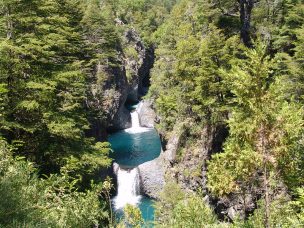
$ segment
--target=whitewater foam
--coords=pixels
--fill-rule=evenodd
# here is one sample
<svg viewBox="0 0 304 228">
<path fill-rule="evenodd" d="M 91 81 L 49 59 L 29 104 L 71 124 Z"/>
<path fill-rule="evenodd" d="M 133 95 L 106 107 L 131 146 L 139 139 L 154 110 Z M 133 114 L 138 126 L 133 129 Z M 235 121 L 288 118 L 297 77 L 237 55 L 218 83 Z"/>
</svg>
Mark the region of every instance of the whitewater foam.
<svg viewBox="0 0 304 228">
<path fill-rule="evenodd" d="M 118 196 L 114 197 L 113 202 L 115 210 L 118 210 L 123 208 L 128 204 L 136 206 L 136 205 L 140 203 L 141 198 L 140 191 L 139 175 L 138 168 L 128 169 L 124 169 L 120 167 L 119 168 L 117 172 L 118 190 L 117 195 Z"/>
<path fill-rule="evenodd" d="M 151 129 L 149 128 L 141 127 L 139 119 L 139 115 L 137 111 L 136 110 L 132 112 L 131 113 L 132 127 L 124 130 L 125 132 L 133 134 L 144 132 L 150 131 Z"/>
</svg>

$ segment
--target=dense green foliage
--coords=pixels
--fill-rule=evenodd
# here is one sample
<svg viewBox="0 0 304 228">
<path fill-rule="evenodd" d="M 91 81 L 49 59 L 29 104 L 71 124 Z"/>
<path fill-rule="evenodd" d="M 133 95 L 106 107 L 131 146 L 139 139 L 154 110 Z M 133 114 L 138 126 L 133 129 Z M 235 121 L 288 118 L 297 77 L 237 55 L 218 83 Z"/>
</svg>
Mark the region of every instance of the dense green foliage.
<svg viewBox="0 0 304 228">
<path fill-rule="evenodd" d="M 65 164 L 73 162 L 83 166 L 84 171 L 92 172 L 91 167 L 106 166 L 110 163 L 102 157 L 96 159 L 103 150 L 90 139 L 85 137 L 85 130 L 89 129 L 88 115 L 85 111 L 83 104 L 86 93 L 85 89 L 86 77 L 84 65 L 84 55 L 81 51 L 86 45 L 82 37 L 81 24 L 81 9 L 77 6 L 77 2 L 69 1 L 60 4 L 55 1 L 32 1 L 10 2 L 2 1 L 1 45 L 0 46 L 1 58 L 0 62 L 1 82 L 6 91 L 2 95 L 2 104 L 3 110 L 1 127 L 2 135 L 18 148 L 17 153 L 25 156 L 40 165 L 43 170 L 56 171 Z M 89 165 L 90 161 L 97 165 Z M 110 150 L 104 150 L 105 155 Z"/>
<path fill-rule="evenodd" d="M 88 224 L 97 225 L 104 220 L 106 221 L 109 215 L 105 210 L 106 204 L 99 202 L 99 195 L 103 190 L 103 185 L 92 185 L 90 190 L 83 192 L 78 192 L 76 188 L 76 181 L 71 181 L 69 176 L 66 172 L 60 175 L 52 175 L 46 179 L 39 179 L 33 164 L 24 160 L 24 158 L 18 157 L 14 159 L 12 156 L 12 152 L 5 142 L 1 139 L 0 156 L 0 190 L 2 198 L 0 205 L 0 223 L 2 227 L 88 227 Z"/>
<path fill-rule="evenodd" d="M 190 193 L 185 193 L 177 183 L 173 182 L 168 182 L 165 186 L 160 196 L 160 200 L 156 204 L 156 217 L 157 215 L 156 227 L 228 227 L 228 223 L 219 223 L 215 214 L 212 209 L 202 197 L 200 193 L 196 194 Z"/>
<path fill-rule="evenodd" d="M 216 130 L 223 128 L 228 132 L 221 140 L 216 150 L 211 146 L 203 157 L 209 162 L 202 161 L 191 175 L 197 178 L 206 177 L 195 193 L 186 192 L 177 184 L 168 181 L 156 205 L 156 226 L 179 227 L 301 227 L 304 223 L 304 156 L 303 152 L 304 98 L 304 0 L 226 0 L 53 0 L 0 0 L 0 190 L 2 198 L 0 202 L 0 227 L 76 227 L 107 226 L 113 222 L 109 201 L 110 182 L 98 176 L 111 165 L 109 144 L 90 137 L 91 123 L 97 120 L 102 124 L 107 121 L 106 112 L 99 103 L 109 103 L 111 93 L 96 98 L 96 94 L 101 95 L 104 83 L 114 91 L 112 83 L 119 74 L 107 81 L 110 72 L 124 68 L 128 82 L 134 79 L 132 71 L 123 65 L 127 61 L 138 64 L 138 51 L 134 45 L 122 38 L 126 31 L 136 30 L 146 46 L 156 57 L 151 76 L 151 85 L 149 93 L 160 120 L 157 127 L 167 141 L 178 130 L 183 132 L 187 142 L 179 142 L 178 161 L 182 163 L 187 151 L 199 152 L 202 146 L 207 148 Z M 228 199 L 237 197 L 242 207 L 233 223 L 219 221 L 207 199 Z M 126 208 L 125 224 L 140 227 L 143 223 L 139 209 L 130 206 Z M 248 210 L 247 197 L 252 198 L 255 208 Z M 183 175 L 189 174 L 190 170 L 183 170 Z"/>
<path fill-rule="evenodd" d="M 89 119 L 103 113 L 88 112 L 85 106 L 85 100 L 88 95 L 87 87 L 88 77 L 97 60 L 104 61 L 111 58 L 115 52 L 117 37 L 112 16 L 100 11 L 98 1 L 75 1 L 71 0 L 61 1 L 7 1 L 0 1 L 0 105 L 1 109 L 0 120 L 0 135 L 5 138 L 12 148 L 12 153 L 5 152 L 5 141 L 1 140 L 1 160 L 1 193 L 5 199 L 0 202 L 1 216 L 0 226 L 22 226 L 81 227 L 108 223 L 109 215 L 107 211 L 107 199 L 100 202 L 101 186 L 90 184 L 90 179 L 103 169 L 108 168 L 111 162 L 108 156 L 110 149 L 109 143 L 96 142 L 95 139 L 86 137 L 86 131 L 90 128 Z M 20 161 L 11 156 L 23 157 Z M 98 12 L 92 12 L 93 7 Z M 92 39 L 92 33 L 97 36 Z"/>
<path fill-rule="evenodd" d="M 0 185 L 1 193 L 5 199 L 0 202 L 1 213 L 0 226 L 13 227 L 21 226 L 34 227 L 76 227 L 105 226 L 112 222 L 112 217 L 109 211 L 109 191 L 112 185 L 105 179 L 105 171 L 111 164 L 109 143 L 97 142 L 95 138 L 88 137 L 92 123 L 97 120 L 103 124 L 106 120 L 106 111 L 99 104 L 108 97 L 96 97 L 96 93 L 103 95 L 103 85 L 111 70 L 121 68 L 123 52 L 128 56 L 128 51 L 122 40 L 123 32 L 128 28 L 134 27 L 140 31 L 147 44 L 151 44 L 151 35 L 163 21 L 173 5 L 173 1 L 147 1 L 51 0 L 1 0 L 0 5 L 0 127 L 1 147 L 1 174 Z M 91 87 L 94 83 L 100 86 L 96 89 Z M 93 179 L 100 184 L 92 184 Z M 101 181 L 105 181 L 103 187 Z"/>
<path fill-rule="evenodd" d="M 159 25 L 161 25 L 172 8 L 176 1 L 177 0 L 109 0 L 113 7 L 113 11 L 115 12 L 116 17 L 120 19 L 124 23 L 130 26 L 133 26 L 136 30 L 140 32 L 141 38 L 145 41 L 147 45 L 153 45 L 151 37 L 152 33 L 156 31 Z"/>
<path fill-rule="evenodd" d="M 229 197 L 238 195 L 242 203 L 243 216 L 248 216 L 246 201 L 248 197 L 262 198 L 261 205 L 247 221 L 234 224 L 238 227 L 295 227 L 303 225 L 301 217 L 303 209 L 295 209 L 290 202 L 289 196 L 297 197 L 296 188 L 303 189 L 304 180 L 303 147 L 303 126 L 304 122 L 303 103 L 303 1 L 233 1 L 181 0 L 176 4 L 167 20 L 154 34 L 158 47 L 156 51 L 156 61 L 152 74 L 150 96 L 155 102 L 156 109 L 161 119 L 158 129 L 169 139 L 170 133 L 176 131 L 176 123 L 184 123 L 185 140 L 192 143 L 182 143 L 182 153 L 186 153 L 206 137 L 205 129 L 217 129 L 225 126 L 229 133 L 220 152 L 213 155 L 207 166 L 207 187 L 213 197 Z M 192 207 L 190 202 L 189 205 L 176 205 L 168 210 L 173 212 L 168 217 L 162 210 L 160 204 L 160 220 L 164 218 L 165 224 L 173 224 L 171 219 L 180 216 Z M 183 221 L 176 220 L 176 224 L 182 224 L 188 220 L 184 217 Z M 175 211 L 180 211 L 178 215 L 174 215 Z M 178 162 L 184 162 L 181 157 Z M 276 208 L 280 203 L 282 208 Z M 285 189 L 282 194 L 282 185 Z"/>
</svg>

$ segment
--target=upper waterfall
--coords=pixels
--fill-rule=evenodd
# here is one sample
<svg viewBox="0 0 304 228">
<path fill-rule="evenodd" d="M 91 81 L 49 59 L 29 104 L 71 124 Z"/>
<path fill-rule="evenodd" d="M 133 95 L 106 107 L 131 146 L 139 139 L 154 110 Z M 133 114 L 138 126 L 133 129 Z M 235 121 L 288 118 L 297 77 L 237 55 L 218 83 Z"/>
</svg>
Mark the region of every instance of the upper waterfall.
<svg viewBox="0 0 304 228">
<path fill-rule="evenodd" d="M 138 112 L 135 109 L 132 113 L 131 111 L 131 115 L 132 127 L 125 130 L 126 132 L 131 133 L 138 133 L 145 132 L 150 130 L 152 129 L 141 127 L 140 123 L 139 116 Z"/>
<path fill-rule="evenodd" d="M 138 112 L 135 110 L 135 111 L 131 113 L 132 128 L 137 128 L 137 129 L 141 127 L 140 124 Z"/>
</svg>

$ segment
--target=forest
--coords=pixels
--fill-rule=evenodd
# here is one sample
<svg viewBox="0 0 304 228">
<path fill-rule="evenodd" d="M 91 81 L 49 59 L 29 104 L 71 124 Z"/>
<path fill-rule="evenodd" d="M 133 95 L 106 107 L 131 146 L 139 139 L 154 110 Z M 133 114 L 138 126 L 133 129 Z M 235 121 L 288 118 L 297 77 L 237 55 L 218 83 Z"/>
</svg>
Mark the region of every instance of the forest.
<svg viewBox="0 0 304 228">
<path fill-rule="evenodd" d="M 304 0 L 47 0 L 0 0 L 0 227 L 111 227 L 244 228 L 304 227 Z M 153 220 L 146 221 L 138 205 L 125 205 L 122 218 L 114 211 L 113 198 L 119 191 L 119 171 L 114 171 L 117 161 L 115 146 L 111 140 L 113 133 L 134 127 L 134 117 L 126 107 L 146 100 L 155 116 L 152 121 L 161 145 L 157 168 L 150 167 L 149 172 L 162 178 L 159 190 L 143 190 L 148 183 L 140 183 L 141 194 L 153 199 Z M 144 118 L 139 114 L 139 128 L 144 125 Z M 127 167 L 128 173 L 135 168 L 143 175 L 140 166 L 133 168 Z"/>
</svg>

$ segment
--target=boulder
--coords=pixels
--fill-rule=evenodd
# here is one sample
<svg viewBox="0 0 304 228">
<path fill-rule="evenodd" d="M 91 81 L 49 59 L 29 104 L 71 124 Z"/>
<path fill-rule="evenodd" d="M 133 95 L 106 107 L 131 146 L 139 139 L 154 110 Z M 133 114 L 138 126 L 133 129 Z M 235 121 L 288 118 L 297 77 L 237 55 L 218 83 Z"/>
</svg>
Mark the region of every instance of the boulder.
<svg viewBox="0 0 304 228">
<path fill-rule="evenodd" d="M 113 172 L 117 177 L 117 175 L 119 168 L 119 164 L 115 162 L 114 162 L 112 166 L 113 170 Z"/>
<path fill-rule="evenodd" d="M 152 198 L 157 199 L 159 198 L 159 194 L 160 192 L 163 188 L 165 181 L 164 176 L 164 172 L 163 159 L 161 154 L 159 157 L 151 161 L 142 164 L 138 166 L 139 170 L 140 179 L 141 187 L 141 193 L 146 195 Z"/>
<path fill-rule="evenodd" d="M 144 127 L 153 128 L 157 117 L 155 112 L 152 108 L 152 102 L 149 100 L 143 100 L 139 105 L 137 109 L 137 111 L 139 115 L 139 120 L 142 127 Z"/>
</svg>

